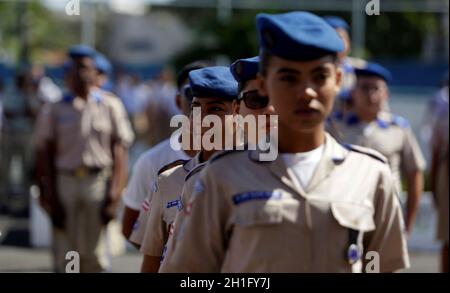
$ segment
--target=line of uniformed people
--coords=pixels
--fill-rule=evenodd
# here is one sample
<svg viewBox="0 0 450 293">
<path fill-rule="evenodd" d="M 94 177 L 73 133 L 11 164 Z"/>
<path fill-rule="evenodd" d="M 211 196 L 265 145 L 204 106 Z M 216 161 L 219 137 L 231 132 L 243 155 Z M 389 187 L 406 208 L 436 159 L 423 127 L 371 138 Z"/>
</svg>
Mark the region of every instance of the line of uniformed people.
<svg viewBox="0 0 450 293">
<path fill-rule="evenodd" d="M 278 115 L 278 125 L 257 125 L 266 130 L 277 127 L 279 157 L 269 162 L 261 160 L 261 151 L 248 147 L 267 137 L 235 143 L 246 143 L 248 150 L 229 152 L 203 149 L 197 153 L 177 138 L 182 150 L 174 151 L 168 141 L 143 156 L 130 181 L 124 199 L 135 207 L 124 218 L 124 231 L 143 253 L 142 272 L 294 272 L 361 272 L 367 269 L 367 252 L 378 253 L 378 272 L 396 271 L 409 266 L 406 239 L 412 228 L 422 189 L 424 161 L 407 121 L 389 112 L 387 105 L 389 73 L 377 64 L 361 62 L 353 68 L 347 60 L 348 44 L 339 29 L 343 26 L 334 18 L 323 19 L 311 13 L 293 12 L 277 15 L 260 14 L 256 17 L 260 44 L 260 56 L 236 61 L 231 67 L 187 66 L 179 75 L 177 103 L 187 116 L 193 107 L 200 107 L 203 118 L 207 114 L 217 115 L 226 127 L 225 115 Z M 54 231 L 63 241 L 55 245 L 56 267 L 63 272 L 65 250 L 75 250 L 81 253 L 81 271 L 102 271 L 94 252 L 100 230 L 114 214 L 126 174 L 126 149 L 132 141 L 132 134 L 123 107 L 111 93 L 101 89 L 99 72 L 95 68 L 97 53 L 88 47 L 72 47 L 66 83 L 70 91 L 61 102 L 47 106 L 41 113 L 36 141 L 39 147 L 41 189 L 45 191 L 42 203 L 53 217 Z M 407 176 L 408 186 L 407 216 L 404 220 L 398 198 L 401 188 L 399 183 L 402 175 Z M 346 100 L 343 107 L 335 107 L 335 96 L 351 96 L 351 103 Z M 338 141 L 364 146 L 341 145 Z M 206 135 L 208 129 L 202 129 L 201 136 Z"/>
<path fill-rule="evenodd" d="M 130 240 L 139 246 L 144 256 L 142 272 L 273 272 L 359 272 L 367 270 L 369 251 L 378 255 L 375 271 L 390 272 L 408 268 L 409 262 L 406 241 L 414 222 L 423 186 L 424 160 L 414 136 L 406 120 L 389 112 L 387 104 L 390 73 L 380 65 L 359 60 L 352 65 L 348 58 L 349 39 L 345 37 L 345 22 L 334 17 L 322 18 L 306 12 L 293 12 L 276 15 L 261 14 L 256 17 L 260 44 L 260 56 L 236 61 L 229 69 L 238 83 L 232 84 L 227 68 L 213 67 L 194 70 L 188 74 L 192 106 L 199 106 L 204 114 L 215 114 L 222 118 L 225 114 L 259 115 L 278 114 L 278 157 L 272 162 L 263 161 L 258 150 L 211 153 L 203 150 L 191 160 L 173 162 L 161 169 L 142 208 Z M 403 218 L 399 200 L 401 175 L 407 177 L 408 187 L 407 218 Z M 208 99 L 215 99 L 214 104 L 223 104 L 219 113 L 208 112 Z M 336 96 L 345 100 L 332 111 Z M 337 142 L 363 145 L 342 145 Z"/>
</svg>

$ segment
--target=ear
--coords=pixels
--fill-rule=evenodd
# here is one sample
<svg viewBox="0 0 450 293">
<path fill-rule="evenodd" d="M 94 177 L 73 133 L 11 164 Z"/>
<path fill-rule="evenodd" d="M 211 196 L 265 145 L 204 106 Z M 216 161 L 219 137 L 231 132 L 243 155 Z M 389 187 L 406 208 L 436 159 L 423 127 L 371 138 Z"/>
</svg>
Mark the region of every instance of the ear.
<svg viewBox="0 0 450 293">
<path fill-rule="evenodd" d="M 383 103 L 389 103 L 390 95 L 389 89 L 387 85 L 386 84 L 385 93 L 385 94 L 383 98 Z"/>
<path fill-rule="evenodd" d="M 336 69 L 336 88 L 338 93 L 341 88 L 343 83 L 344 75 L 343 68 L 341 66 L 337 66 Z"/>
<path fill-rule="evenodd" d="M 266 81 L 266 77 L 264 76 L 260 73 L 258 73 L 256 78 L 258 86 L 258 91 L 260 95 L 264 96 L 268 96 L 267 91 L 266 85 L 267 85 Z"/>
<path fill-rule="evenodd" d="M 235 115 L 239 114 L 240 110 L 240 102 L 236 101 L 238 100 L 233 100 L 232 105 L 232 109 L 233 115 Z"/>
</svg>

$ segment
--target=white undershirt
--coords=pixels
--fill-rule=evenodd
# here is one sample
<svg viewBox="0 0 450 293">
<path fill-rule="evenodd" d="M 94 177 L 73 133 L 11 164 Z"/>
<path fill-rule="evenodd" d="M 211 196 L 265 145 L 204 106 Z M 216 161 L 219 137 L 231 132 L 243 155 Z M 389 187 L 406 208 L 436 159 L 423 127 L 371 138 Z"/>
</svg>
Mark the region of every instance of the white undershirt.
<svg viewBox="0 0 450 293">
<path fill-rule="evenodd" d="M 311 151 L 299 153 L 286 153 L 281 155 L 286 164 L 288 168 L 291 168 L 294 173 L 299 181 L 304 190 L 306 188 L 311 180 L 315 170 L 322 157 L 324 148 L 324 143 L 321 146 Z"/>
</svg>

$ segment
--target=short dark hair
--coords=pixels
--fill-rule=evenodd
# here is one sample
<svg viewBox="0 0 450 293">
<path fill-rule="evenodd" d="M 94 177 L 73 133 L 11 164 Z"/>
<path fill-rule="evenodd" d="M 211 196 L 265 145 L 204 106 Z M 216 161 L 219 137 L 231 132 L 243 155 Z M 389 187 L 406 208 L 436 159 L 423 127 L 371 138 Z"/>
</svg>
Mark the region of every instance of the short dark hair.
<svg viewBox="0 0 450 293">
<path fill-rule="evenodd" d="M 260 65 L 259 72 L 264 76 L 267 74 L 267 70 L 271 59 L 273 55 L 269 51 L 264 49 L 260 49 L 260 60 L 259 67 Z"/>
<path fill-rule="evenodd" d="M 270 62 L 270 60 L 274 55 L 270 52 L 267 50 L 261 48 L 260 51 L 260 61 L 259 66 L 260 66 L 259 70 L 262 75 L 264 76 L 267 74 L 267 70 Z M 337 64 L 338 62 L 338 57 L 337 53 L 330 53 L 329 56 L 331 56 L 333 61 L 333 63 Z"/>
<path fill-rule="evenodd" d="M 211 62 L 205 61 L 195 61 L 186 65 L 179 71 L 177 75 L 177 79 L 176 84 L 177 82 L 177 88 L 180 90 L 184 83 L 188 80 L 189 74 L 190 71 L 203 68 L 210 66 Z"/>
<path fill-rule="evenodd" d="M 250 80 L 246 80 L 246 81 L 239 82 L 238 85 L 238 94 L 240 94 L 244 89 L 247 85 Z"/>
</svg>

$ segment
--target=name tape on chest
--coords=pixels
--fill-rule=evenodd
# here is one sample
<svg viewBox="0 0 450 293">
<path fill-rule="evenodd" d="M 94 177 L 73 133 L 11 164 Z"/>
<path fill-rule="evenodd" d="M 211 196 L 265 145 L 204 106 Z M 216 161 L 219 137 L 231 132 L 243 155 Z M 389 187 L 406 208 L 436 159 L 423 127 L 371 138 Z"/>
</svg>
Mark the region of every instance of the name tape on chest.
<svg viewBox="0 0 450 293">
<path fill-rule="evenodd" d="M 282 194 L 278 191 L 250 191 L 252 192 L 247 192 L 239 194 L 233 196 L 233 204 L 238 205 L 248 201 L 257 200 L 266 200 L 270 199 L 273 200 L 277 200 L 281 199 Z"/>
</svg>

